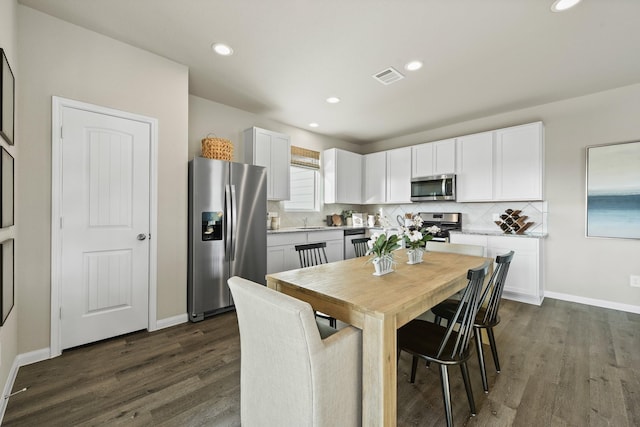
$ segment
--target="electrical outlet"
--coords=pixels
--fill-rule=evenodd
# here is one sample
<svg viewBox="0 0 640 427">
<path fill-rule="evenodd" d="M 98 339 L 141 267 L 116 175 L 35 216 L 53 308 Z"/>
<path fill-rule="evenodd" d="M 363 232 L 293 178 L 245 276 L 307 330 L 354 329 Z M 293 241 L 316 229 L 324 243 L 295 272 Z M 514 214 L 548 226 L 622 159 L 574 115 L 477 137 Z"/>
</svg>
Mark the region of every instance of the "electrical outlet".
<svg viewBox="0 0 640 427">
<path fill-rule="evenodd" d="M 636 275 L 630 275 L 630 286 L 633 287 L 640 287 L 640 276 Z"/>
</svg>

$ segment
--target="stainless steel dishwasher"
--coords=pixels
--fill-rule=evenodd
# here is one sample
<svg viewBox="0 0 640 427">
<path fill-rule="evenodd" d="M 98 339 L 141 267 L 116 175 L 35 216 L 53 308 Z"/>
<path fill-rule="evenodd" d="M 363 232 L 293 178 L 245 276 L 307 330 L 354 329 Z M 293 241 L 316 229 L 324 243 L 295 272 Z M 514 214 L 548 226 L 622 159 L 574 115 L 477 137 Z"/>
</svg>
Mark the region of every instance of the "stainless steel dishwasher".
<svg viewBox="0 0 640 427">
<path fill-rule="evenodd" d="M 355 258 L 355 251 L 352 242 L 353 239 L 361 238 L 366 237 L 366 228 L 344 228 L 344 258 L 347 259 Z"/>
</svg>

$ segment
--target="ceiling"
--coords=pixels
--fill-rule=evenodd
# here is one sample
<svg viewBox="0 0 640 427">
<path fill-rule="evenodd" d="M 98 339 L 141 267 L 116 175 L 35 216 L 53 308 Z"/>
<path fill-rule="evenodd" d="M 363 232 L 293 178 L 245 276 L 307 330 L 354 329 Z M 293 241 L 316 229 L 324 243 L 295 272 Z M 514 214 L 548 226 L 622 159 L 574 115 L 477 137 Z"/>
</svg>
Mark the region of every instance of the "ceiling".
<svg viewBox="0 0 640 427">
<path fill-rule="evenodd" d="M 640 82 L 640 38 L 637 25 L 640 11 L 639 0 L 585 0 L 569 11 L 557 14 L 550 11 L 551 0 L 234 0 L 19 0 L 19 3 L 189 66 L 189 93 L 266 117 L 286 124 L 357 143 L 380 140 Z M 386 87 L 371 76 L 391 66 L 407 77 Z M 225 42 L 234 48 L 234 55 L 222 58 L 210 50 L 213 42 Z M 404 64 L 416 58 L 425 64 L 421 71 L 404 71 Z M 326 97 L 339 96 L 340 104 L 327 104 Z M 310 122 L 318 122 L 319 128 L 309 128 Z"/>
</svg>

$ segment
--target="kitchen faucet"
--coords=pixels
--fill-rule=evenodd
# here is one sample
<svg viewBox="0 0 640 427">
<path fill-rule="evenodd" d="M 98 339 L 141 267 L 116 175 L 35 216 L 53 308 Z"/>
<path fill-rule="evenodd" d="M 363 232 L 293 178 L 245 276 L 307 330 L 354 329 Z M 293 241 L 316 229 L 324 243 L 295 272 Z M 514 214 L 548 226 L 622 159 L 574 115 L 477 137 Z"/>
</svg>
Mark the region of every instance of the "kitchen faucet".
<svg viewBox="0 0 640 427">
<path fill-rule="evenodd" d="M 306 217 L 303 218 L 304 227 L 306 228 L 307 226 L 308 218 Z"/>
</svg>

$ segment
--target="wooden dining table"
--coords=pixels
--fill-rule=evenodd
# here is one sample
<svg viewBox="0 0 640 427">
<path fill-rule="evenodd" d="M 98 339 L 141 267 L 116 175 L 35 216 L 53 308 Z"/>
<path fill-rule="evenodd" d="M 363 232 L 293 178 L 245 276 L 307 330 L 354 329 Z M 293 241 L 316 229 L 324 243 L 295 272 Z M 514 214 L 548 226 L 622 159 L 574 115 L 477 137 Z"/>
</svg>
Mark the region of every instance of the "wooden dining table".
<svg viewBox="0 0 640 427">
<path fill-rule="evenodd" d="M 409 265 L 405 249 L 394 252 L 395 263 L 393 272 L 380 276 L 373 275 L 374 267 L 365 257 L 356 258 L 310 267 L 266 275 L 268 287 L 307 302 L 315 309 L 362 330 L 363 348 L 362 422 L 364 426 L 395 426 L 397 421 L 397 386 L 396 333 L 397 329 L 466 286 L 468 270 L 482 266 L 489 258 L 438 252 L 426 252 L 422 263 Z"/>
</svg>

